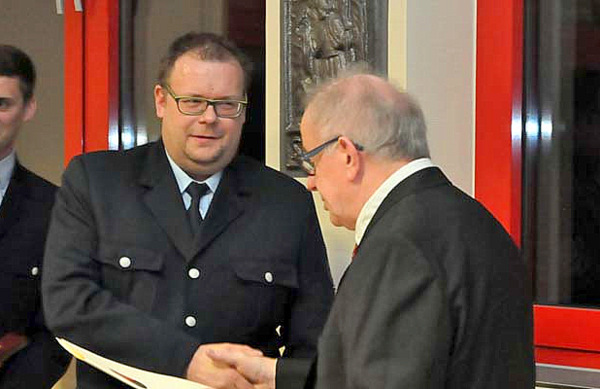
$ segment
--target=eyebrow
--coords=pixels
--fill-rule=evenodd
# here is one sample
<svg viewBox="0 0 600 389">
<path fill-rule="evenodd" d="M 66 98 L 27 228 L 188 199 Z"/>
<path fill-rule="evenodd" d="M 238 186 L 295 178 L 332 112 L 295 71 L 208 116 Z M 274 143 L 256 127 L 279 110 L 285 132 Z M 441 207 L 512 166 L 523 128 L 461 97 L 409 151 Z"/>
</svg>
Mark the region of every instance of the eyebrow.
<svg viewBox="0 0 600 389">
<path fill-rule="evenodd" d="M 209 97 L 198 94 L 183 94 L 179 97 L 187 97 L 198 98 L 214 100 L 243 100 L 244 97 L 233 96 L 213 97 Z"/>
<path fill-rule="evenodd" d="M 195 98 L 195 97 L 199 98 L 215 100 L 243 100 L 246 95 L 246 94 L 242 92 L 242 94 L 238 95 L 231 95 L 215 97 L 209 97 L 196 93 L 191 92 L 193 93 L 182 93 L 178 95 L 176 93 L 176 96 L 181 97 L 191 97 Z"/>
</svg>

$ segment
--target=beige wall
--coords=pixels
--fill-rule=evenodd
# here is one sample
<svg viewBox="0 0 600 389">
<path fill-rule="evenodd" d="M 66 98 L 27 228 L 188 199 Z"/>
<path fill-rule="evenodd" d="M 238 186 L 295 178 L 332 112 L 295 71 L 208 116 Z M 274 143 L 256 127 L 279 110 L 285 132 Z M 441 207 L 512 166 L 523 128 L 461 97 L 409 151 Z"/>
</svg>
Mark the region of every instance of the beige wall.
<svg viewBox="0 0 600 389">
<path fill-rule="evenodd" d="M 161 57 L 166 53 L 169 45 L 175 38 L 189 31 L 204 31 L 222 34 L 226 25 L 225 0 L 147 0 L 138 2 L 134 23 L 135 51 L 134 55 L 135 99 L 135 107 L 138 120 L 138 144 L 143 144 L 146 140 L 156 140 L 160 134 L 160 122 L 155 115 L 153 95 L 153 91 L 156 81 Z"/>
<path fill-rule="evenodd" d="M 423 107 L 429 130 L 428 137 L 433 161 L 440 166 L 454 183 L 469 194 L 473 194 L 474 184 L 474 118 L 475 76 L 476 0 L 424 0 L 412 1 L 407 2 L 407 54 L 406 59 L 407 77 L 407 90 L 417 97 Z"/>
<path fill-rule="evenodd" d="M 38 110 L 34 118 L 22 128 L 17 145 L 18 154 L 22 163 L 40 175 L 56 183 L 60 181 L 63 168 L 64 141 L 63 128 L 64 87 L 63 62 L 63 19 L 61 15 L 57 15 L 54 1 L 27 0 L 0 0 L 0 43 L 13 45 L 22 49 L 32 57 L 37 69 L 38 80 L 35 94 L 38 102 Z"/>
<path fill-rule="evenodd" d="M 475 25 L 476 0 L 389 0 L 390 18 L 388 45 L 390 50 L 388 72 L 389 76 L 417 97 L 423 107 L 429 126 L 429 141 L 433 159 L 449 176 L 452 181 L 468 193 L 473 194 L 474 126 Z M 336 283 L 347 265 L 353 245 L 353 232 L 331 226 L 318 194 L 315 199 L 319 212 L 319 217 L 325 238 L 333 276 Z M 279 3 L 267 2 L 267 91 L 266 96 L 279 96 L 280 52 L 279 30 Z M 279 102 L 276 97 L 266 101 L 267 165 L 279 169 Z"/>
</svg>

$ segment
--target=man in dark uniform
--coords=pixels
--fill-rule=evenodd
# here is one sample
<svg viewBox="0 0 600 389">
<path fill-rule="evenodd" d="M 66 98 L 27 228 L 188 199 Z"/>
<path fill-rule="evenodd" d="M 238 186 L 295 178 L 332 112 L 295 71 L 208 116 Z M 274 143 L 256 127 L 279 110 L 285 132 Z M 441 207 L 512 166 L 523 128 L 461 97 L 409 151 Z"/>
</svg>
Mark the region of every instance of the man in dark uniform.
<svg viewBox="0 0 600 389">
<path fill-rule="evenodd" d="M 233 44 L 215 35 L 191 33 L 176 39 L 162 63 L 154 95 L 157 116 L 162 119 L 161 140 L 123 152 L 99 152 L 75 158 L 66 170 L 53 215 L 45 258 L 51 269 L 43 275 L 44 305 L 49 324 L 55 334 L 105 357 L 143 369 L 186 378 L 216 387 L 252 387 L 233 369 L 219 369 L 205 354 L 204 344 L 218 342 L 245 343 L 261 350 L 265 355 L 277 356 L 282 345 L 286 356 L 311 357 L 334 295 L 324 246 L 311 194 L 297 181 L 249 159 L 236 156 L 246 112 L 249 63 Z M 83 363 L 77 365 L 78 388 L 118 388 L 122 385 Z"/>
<path fill-rule="evenodd" d="M 40 286 L 43 253 L 48 223 L 56 189 L 54 185 L 31 172 L 21 165 L 17 159 L 14 148 L 18 133 L 23 124 L 35 115 L 36 104 L 33 94 L 36 74 L 32 61 L 24 52 L 12 46 L 0 45 L 0 264 L 2 268 L 0 272 L 0 387 L 4 389 L 15 388 L 50 388 L 63 374 L 70 357 L 59 345 L 45 326 L 41 307 Z"/>
</svg>

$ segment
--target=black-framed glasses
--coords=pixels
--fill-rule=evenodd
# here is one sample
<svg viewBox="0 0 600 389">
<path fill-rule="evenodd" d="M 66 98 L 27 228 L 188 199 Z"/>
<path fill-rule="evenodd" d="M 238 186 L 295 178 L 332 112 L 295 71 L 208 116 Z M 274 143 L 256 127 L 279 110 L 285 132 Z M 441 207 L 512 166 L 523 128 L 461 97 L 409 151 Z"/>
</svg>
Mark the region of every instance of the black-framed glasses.
<svg viewBox="0 0 600 389">
<path fill-rule="evenodd" d="M 172 90 L 169 85 L 163 85 L 169 94 L 175 101 L 178 108 L 179 112 L 185 115 L 194 116 L 201 115 L 207 110 L 209 106 L 213 106 L 216 115 L 220 118 L 236 118 L 240 116 L 243 111 L 243 109 L 248 103 L 246 95 L 243 100 L 225 99 L 211 99 L 195 96 L 176 95 Z"/>
<path fill-rule="evenodd" d="M 305 152 L 299 143 L 294 143 L 293 146 L 295 152 L 300 163 L 299 166 L 310 176 L 315 176 L 316 168 L 312 160 L 314 157 L 324 150 L 329 146 L 337 142 L 341 136 L 336 136 L 336 137 L 325 142 L 309 151 Z M 352 142 L 358 151 L 363 151 L 364 147 L 354 142 Z"/>
</svg>

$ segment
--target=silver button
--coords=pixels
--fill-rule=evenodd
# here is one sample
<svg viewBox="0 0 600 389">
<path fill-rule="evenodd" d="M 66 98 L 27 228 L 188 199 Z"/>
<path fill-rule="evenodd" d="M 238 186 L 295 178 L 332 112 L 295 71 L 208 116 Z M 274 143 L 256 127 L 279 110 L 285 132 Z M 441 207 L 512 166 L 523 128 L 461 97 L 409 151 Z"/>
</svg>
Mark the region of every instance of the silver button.
<svg viewBox="0 0 600 389">
<path fill-rule="evenodd" d="M 185 319 L 185 324 L 189 327 L 195 327 L 196 325 L 196 318 L 192 316 L 187 316 Z"/>
<path fill-rule="evenodd" d="M 200 271 L 196 268 L 190 268 L 188 272 L 189 277 L 193 279 L 195 279 L 199 278 L 200 274 Z"/>
<path fill-rule="evenodd" d="M 124 256 L 119 259 L 119 264 L 122 268 L 126 268 L 130 267 L 132 262 L 130 258 L 126 256 Z"/>
<path fill-rule="evenodd" d="M 264 275 L 264 277 L 267 283 L 272 283 L 273 281 L 273 274 L 270 272 L 266 272 Z"/>
<path fill-rule="evenodd" d="M 36 276 L 39 274 L 39 268 L 37 267 L 33 267 L 31 270 L 31 275 Z"/>
</svg>

